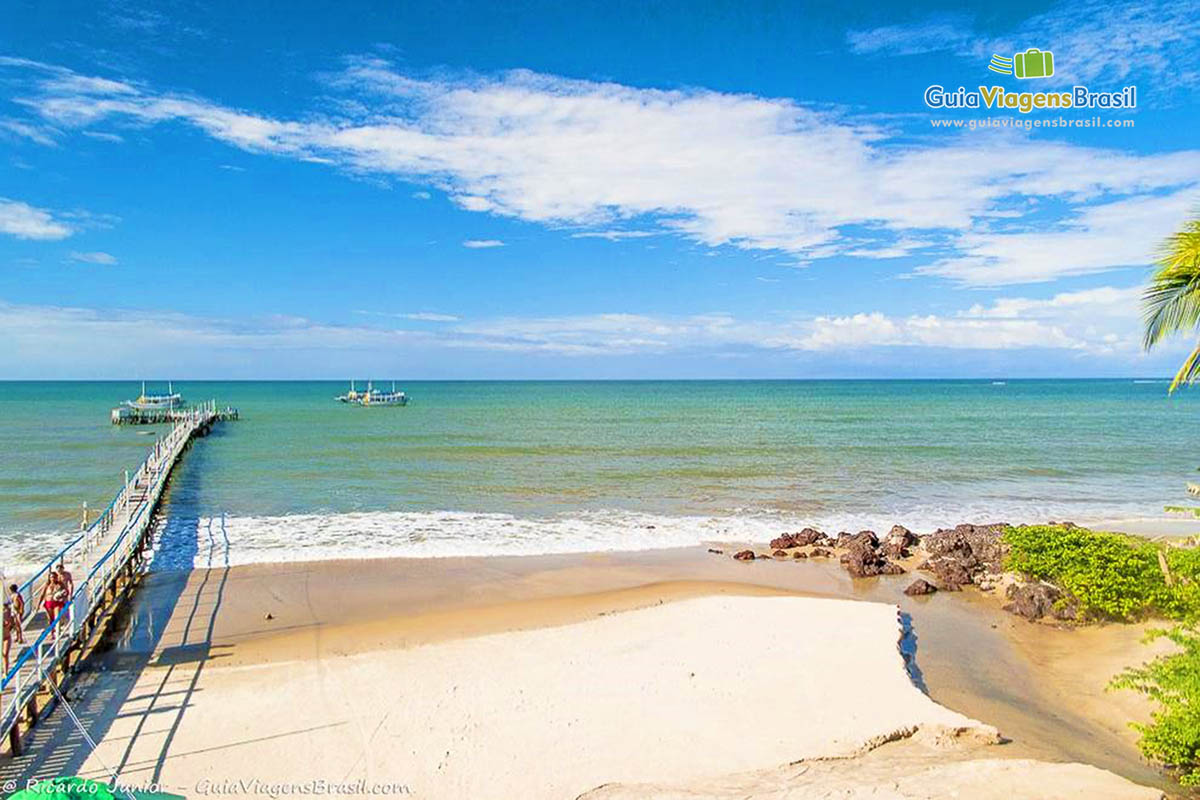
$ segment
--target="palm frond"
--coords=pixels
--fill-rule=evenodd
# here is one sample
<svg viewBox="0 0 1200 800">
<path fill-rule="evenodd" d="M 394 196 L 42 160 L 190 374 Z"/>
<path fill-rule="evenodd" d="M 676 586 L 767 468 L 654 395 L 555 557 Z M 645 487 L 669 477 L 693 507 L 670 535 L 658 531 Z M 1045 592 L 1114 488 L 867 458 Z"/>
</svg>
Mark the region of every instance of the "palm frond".
<svg viewBox="0 0 1200 800">
<path fill-rule="evenodd" d="M 1182 365 L 1174 377 L 1168 389 L 1168 394 L 1172 393 L 1181 385 L 1194 383 L 1200 375 L 1200 344 L 1198 344 Z"/>
<path fill-rule="evenodd" d="M 1143 343 L 1147 349 L 1174 333 L 1195 328 L 1200 322 L 1200 218 L 1188 222 L 1181 231 L 1169 237 L 1164 244 L 1156 261 L 1157 267 L 1143 296 L 1145 331 Z"/>
</svg>

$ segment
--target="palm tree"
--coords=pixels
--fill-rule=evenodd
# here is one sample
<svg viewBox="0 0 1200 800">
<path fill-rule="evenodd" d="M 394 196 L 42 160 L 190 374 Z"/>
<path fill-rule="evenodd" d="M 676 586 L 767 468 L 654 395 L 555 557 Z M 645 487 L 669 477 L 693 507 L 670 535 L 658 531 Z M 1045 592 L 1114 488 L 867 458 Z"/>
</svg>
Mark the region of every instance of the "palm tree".
<svg viewBox="0 0 1200 800">
<path fill-rule="evenodd" d="M 1157 267 L 1143 296 L 1143 307 L 1145 324 L 1144 345 L 1147 350 L 1174 333 L 1190 330 L 1200 326 L 1200 217 L 1186 222 L 1181 230 L 1166 239 L 1156 260 Z M 1200 344 L 1197 344 L 1174 377 L 1168 391 L 1173 393 L 1181 384 L 1190 384 L 1200 378 Z"/>
<path fill-rule="evenodd" d="M 1186 223 L 1181 230 L 1168 238 L 1163 244 L 1156 262 L 1157 267 L 1143 296 L 1143 307 L 1145 326 L 1143 345 L 1147 350 L 1174 333 L 1193 329 L 1200 326 L 1200 217 Z M 1199 342 L 1177 372 L 1168 390 L 1172 394 L 1181 384 L 1190 384 L 1200 378 L 1200 344 Z M 1165 511 L 1189 513 L 1200 518 L 1200 507 L 1166 506 Z M 1187 483 L 1187 492 L 1195 497 L 1200 497 L 1200 484 Z"/>
</svg>

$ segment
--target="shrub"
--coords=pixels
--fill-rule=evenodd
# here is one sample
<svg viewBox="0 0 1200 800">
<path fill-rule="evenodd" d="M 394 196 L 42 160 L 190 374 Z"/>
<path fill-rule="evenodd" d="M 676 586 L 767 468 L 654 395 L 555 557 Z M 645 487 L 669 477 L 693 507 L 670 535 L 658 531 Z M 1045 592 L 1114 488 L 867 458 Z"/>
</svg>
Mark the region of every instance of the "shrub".
<svg viewBox="0 0 1200 800">
<path fill-rule="evenodd" d="M 1194 621 L 1200 617 L 1200 550 L 1163 547 L 1147 540 L 1116 533 L 1097 532 L 1082 528 L 1047 525 L 1011 527 L 1003 535 L 1009 550 L 1006 562 L 1007 569 L 1060 586 L 1075 599 L 1086 617 L 1123 620 L 1155 615 L 1175 620 Z M 1160 564 L 1160 552 L 1166 560 L 1173 580 L 1169 586 Z"/>
<path fill-rule="evenodd" d="M 1152 721 L 1148 724 L 1131 723 L 1142 734 L 1138 745 L 1146 757 L 1174 768 L 1182 785 L 1200 786 L 1200 633 L 1181 627 L 1171 631 L 1156 630 L 1150 633 L 1151 638 L 1165 636 L 1181 647 L 1180 652 L 1160 657 L 1142 667 L 1128 669 L 1114 679 L 1110 685 L 1112 689 L 1126 688 L 1141 692 L 1159 703 L 1159 708 L 1152 713 Z"/>
</svg>

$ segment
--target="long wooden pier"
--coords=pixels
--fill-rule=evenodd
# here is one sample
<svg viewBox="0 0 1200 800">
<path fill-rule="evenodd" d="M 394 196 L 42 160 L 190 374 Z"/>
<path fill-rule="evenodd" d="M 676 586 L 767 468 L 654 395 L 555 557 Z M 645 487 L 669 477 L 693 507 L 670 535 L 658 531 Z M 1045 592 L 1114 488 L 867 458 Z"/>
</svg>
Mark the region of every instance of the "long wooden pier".
<svg viewBox="0 0 1200 800">
<path fill-rule="evenodd" d="M 0 687 L 0 732 L 6 732 L 12 756 L 21 754 L 21 725 L 35 726 L 39 713 L 39 700 L 53 701 L 57 688 L 70 673 L 72 661 L 88 650 L 114 616 L 113 612 L 125 601 L 143 568 L 152 533 L 152 517 L 171 474 L 194 438 L 205 436 L 220 421 L 231 417 L 214 403 L 175 412 L 170 432 L 156 440 L 143 464 L 128 478 L 107 509 L 19 588 L 26 610 L 22 625 L 26 644 L 12 643 L 12 662 Z M 74 579 L 74 589 L 64 608 L 51 620 L 38 602 L 50 572 L 59 564 L 66 564 Z"/>
</svg>

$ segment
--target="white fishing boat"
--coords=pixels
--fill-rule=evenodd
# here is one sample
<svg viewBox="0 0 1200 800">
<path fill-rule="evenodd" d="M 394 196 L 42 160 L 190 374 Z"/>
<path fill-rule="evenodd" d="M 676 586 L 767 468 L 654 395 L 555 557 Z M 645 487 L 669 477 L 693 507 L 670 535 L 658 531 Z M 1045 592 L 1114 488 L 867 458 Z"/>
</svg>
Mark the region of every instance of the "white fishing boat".
<svg viewBox="0 0 1200 800">
<path fill-rule="evenodd" d="M 362 392 L 356 391 L 355 382 L 351 380 L 349 392 L 335 398 L 340 402 L 362 406 L 403 406 L 408 404 L 408 398 L 403 391 L 397 391 L 394 381 L 390 392 L 373 388 L 373 382 L 368 381 L 368 388 Z"/>
<path fill-rule="evenodd" d="M 172 410 L 181 408 L 186 404 L 181 394 L 173 390 L 173 386 L 169 381 L 167 394 L 147 394 L 145 382 L 143 380 L 140 396 L 134 400 L 123 401 L 122 406 L 138 411 L 153 411 Z"/>
</svg>

